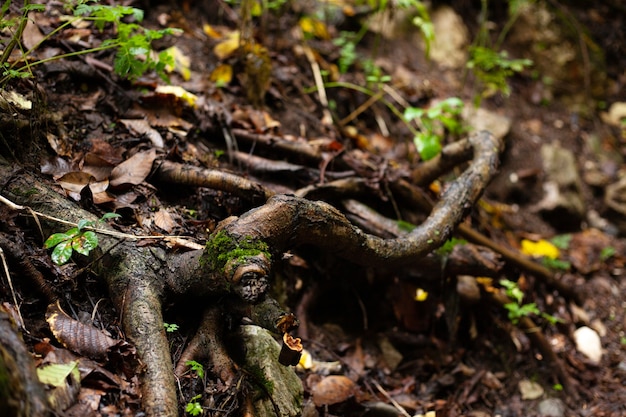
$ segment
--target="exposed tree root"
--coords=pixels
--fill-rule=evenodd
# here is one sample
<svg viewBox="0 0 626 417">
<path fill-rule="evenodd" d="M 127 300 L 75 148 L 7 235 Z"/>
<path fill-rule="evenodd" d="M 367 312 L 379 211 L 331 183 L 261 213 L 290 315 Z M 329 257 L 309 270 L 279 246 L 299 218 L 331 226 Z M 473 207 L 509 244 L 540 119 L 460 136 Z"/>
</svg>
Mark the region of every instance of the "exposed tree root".
<svg viewBox="0 0 626 417">
<path fill-rule="evenodd" d="M 121 314 L 126 335 L 135 346 L 144 367 L 142 376 L 144 408 L 148 416 L 176 416 L 178 407 L 173 368 L 163 325 L 162 302 L 168 296 L 214 297 L 220 294 L 235 294 L 244 302 L 266 306 L 255 312 L 253 308 L 245 314 L 265 322 L 266 327 L 275 327 L 284 315 L 273 303 L 265 303 L 272 256 L 296 245 L 313 244 L 360 265 L 388 267 L 413 263 L 423 258 L 446 241 L 480 196 L 496 169 L 501 143 L 486 131 L 471 135 L 468 142 L 473 151 L 473 158 L 466 171 L 448 186 L 424 223 L 404 237 L 385 239 L 368 234 L 352 224 L 340 211 L 326 203 L 311 201 L 297 196 L 275 195 L 263 205 L 240 216 L 222 221 L 204 249 L 181 254 L 168 255 L 158 248 L 137 246 L 130 242 L 119 243 L 115 238 L 104 236 L 100 244 L 101 253 L 93 255 L 97 262 L 93 267 L 107 282 L 112 300 Z M 42 212 L 76 222 L 80 219 L 95 220 L 93 215 L 76 208 L 72 203 L 28 175 L 11 178 L 8 168 L 2 167 L 0 177 L 8 182 L 5 191 L 12 200 Z M 244 196 L 251 193 L 263 201 L 272 193 L 240 178 L 214 174 L 205 171 L 209 180 L 195 182 Z M 218 339 L 210 339 L 193 343 L 208 346 L 218 372 L 222 378 L 231 379 L 230 362 L 225 360 L 219 364 L 215 358 L 221 358 Z M 208 309 L 205 330 L 219 339 L 214 309 Z M 168 163 L 163 163 L 159 169 L 159 177 L 174 180 L 176 176 L 167 177 Z M 45 232 L 50 233 L 58 226 L 43 222 Z M 197 175 L 187 173 L 186 182 Z"/>
</svg>

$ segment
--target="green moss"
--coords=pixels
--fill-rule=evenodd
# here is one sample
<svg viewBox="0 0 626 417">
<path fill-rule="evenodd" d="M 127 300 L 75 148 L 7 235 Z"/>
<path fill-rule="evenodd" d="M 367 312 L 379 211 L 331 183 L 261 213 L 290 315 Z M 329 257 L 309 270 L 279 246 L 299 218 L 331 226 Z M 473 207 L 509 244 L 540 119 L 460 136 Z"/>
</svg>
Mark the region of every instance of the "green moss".
<svg viewBox="0 0 626 417">
<path fill-rule="evenodd" d="M 246 368 L 250 375 L 252 380 L 252 383 L 258 387 L 260 391 L 257 391 L 255 401 L 266 396 L 272 397 L 274 390 L 274 383 L 268 379 L 263 369 L 257 365 L 251 365 Z"/>
<path fill-rule="evenodd" d="M 202 259 L 214 271 L 224 272 L 225 265 L 233 259 L 235 265 L 245 262 L 246 258 L 263 254 L 270 260 L 271 256 L 269 252 L 268 245 L 262 241 L 248 236 L 238 240 L 233 237 L 224 231 L 220 231 L 209 238 L 205 248 L 205 254 Z"/>
</svg>

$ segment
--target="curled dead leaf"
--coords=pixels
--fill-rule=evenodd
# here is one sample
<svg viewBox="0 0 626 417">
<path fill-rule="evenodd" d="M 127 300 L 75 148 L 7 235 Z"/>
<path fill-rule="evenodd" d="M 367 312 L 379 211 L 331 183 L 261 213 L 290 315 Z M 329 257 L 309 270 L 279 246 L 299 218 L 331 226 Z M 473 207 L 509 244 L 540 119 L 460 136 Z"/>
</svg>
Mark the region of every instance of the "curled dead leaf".
<svg viewBox="0 0 626 417">
<path fill-rule="evenodd" d="M 315 385 L 311 390 L 314 404 L 318 407 L 340 403 L 345 401 L 356 394 L 357 388 L 353 381 L 346 377 L 341 375 L 332 375 L 323 378 L 320 382 Z"/>
<path fill-rule="evenodd" d="M 68 316 L 61 308 L 58 302 L 49 306 L 46 315 L 46 319 L 55 338 L 66 348 L 87 357 L 98 358 L 105 356 L 108 350 L 120 342 L 94 327 L 86 325 Z"/>
<path fill-rule="evenodd" d="M 130 158 L 114 168 L 111 174 L 110 185 L 115 187 L 125 184 L 137 185 L 143 182 L 151 172 L 154 160 L 156 159 L 156 150 L 152 149 L 146 151 L 138 152 Z"/>
</svg>

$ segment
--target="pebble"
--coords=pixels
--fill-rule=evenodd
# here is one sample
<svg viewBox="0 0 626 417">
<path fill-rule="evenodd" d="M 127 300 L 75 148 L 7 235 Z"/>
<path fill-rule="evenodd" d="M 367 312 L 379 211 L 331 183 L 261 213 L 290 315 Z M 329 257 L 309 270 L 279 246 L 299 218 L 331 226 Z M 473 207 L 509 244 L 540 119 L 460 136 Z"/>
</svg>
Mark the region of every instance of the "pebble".
<svg viewBox="0 0 626 417">
<path fill-rule="evenodd" d="M 549 398 L 540 402 L 538 406 L 538 412 L 540 416 L 545 417 L 563 417 L 565 413 L 565 407 L 563 403 L 560 399 L 556 398 Z"/>
</svg>

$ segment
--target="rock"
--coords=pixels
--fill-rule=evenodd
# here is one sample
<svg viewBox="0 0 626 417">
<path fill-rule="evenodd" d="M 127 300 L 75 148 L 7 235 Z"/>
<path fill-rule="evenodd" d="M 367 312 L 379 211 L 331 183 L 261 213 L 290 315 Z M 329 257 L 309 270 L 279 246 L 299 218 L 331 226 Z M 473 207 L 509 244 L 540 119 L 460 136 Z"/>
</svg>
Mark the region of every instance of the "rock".
<svg viewBox="0 0 626 417">
<path fill-rule="evenodd" d="M 563 417 L 565 414 L 565 407 L 563 403 L 560 399 L 556 398 L 549 398 L 540 402 L 538 406 L 538 412 L 541 417 Z"/>
<path fill-rule="evenodd" d="M 293 368 L 281 365 L 278 361 L 281 346 L 275 341 L 270 332 L 260 327 L 251 325 L 243 325 L 241 329 L 241 336 L 246 349 L 245 364 L 246 369 L 260 369 L 268 383 L 268 389 L 271 393 L 273 401 L 279 411 L 278 417 L 294 417 L 302 415 L 303 387 Z M 259 392 L 259 399 L 254 402 L 255 417 L 275 417 L 276 415 L 272 401 L 266 397 L 265 392 Z"/>
<path fill-rule="evenodd" d="M 505 137 L 509 133 L 511 126 L 511 119 L 508 117 L 498 113 L 482 108 L 476 108 L 470 103 L 465 103 L 462 115 L 467 124 L 475 131 L 486 130 L 490 131 L 496 138 L 501 139 Z"/>
<path fill-rule="evenodd" d="M 602 355 L 602 350 L 600 337 L 596 331 L 586 326 L 582 326 L 574 332 L 574 338 L 576 345 L 576 349 L 590 359 L 594 364 L 598 364 L 600 362 Z"/>
<path fill-rule="evenodd" d="M 618 127 L 623 127 L 623 121 L 626 120 L 626 102 L 614 102 L 610 107 L 608 112 L 601 113 L 601 117 L 604 122 L 613 126 Z"/>
<path fill-rule="evenodd" d="M 522 400 L 532 400 L 540 398 L 544 394 L 544 390 L 541 385 L 535 382 L 526 379 L 520 381 L 518 385 Z"/>
<path fill-rule="evenodd" d="M 566 229 L 578 228 L 585 215 L 585 206 L 581 195 L 582 183 L 577 167 L 575 157 L 572 151 L 563 148 L 558 144 L 553 144 L 542 145 L 541 154 L 545 176 L 544 187 L 544 198 L 534 206 L 534 210 L 539 212 L 557 228 Z"/>
<path fill-rule="evenodd" d="M 469 33 L 461 17 L 451 8 L 447 6 L 442 6 L 431 12 L 431 20 L 433 24 L 435 35 L 435 39 L 431 46 L 430 57 L 441 66 L 454 69 L 464 67 L 467 61 L 467 47 L 469 43 Z"/>
</svg>

